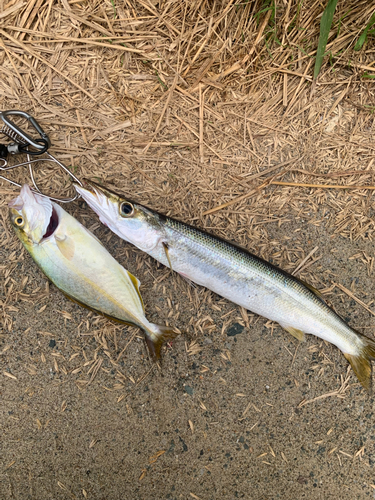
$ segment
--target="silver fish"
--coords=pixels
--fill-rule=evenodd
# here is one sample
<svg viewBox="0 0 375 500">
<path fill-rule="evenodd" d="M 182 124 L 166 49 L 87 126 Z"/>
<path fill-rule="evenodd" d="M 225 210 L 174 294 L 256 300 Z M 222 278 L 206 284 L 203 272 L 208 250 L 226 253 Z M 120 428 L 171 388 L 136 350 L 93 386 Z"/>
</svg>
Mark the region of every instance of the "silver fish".
<svg viewBox="0 0 375 500">
<path fill-rule="evenodd" d="M 119 322 L 136 326 L 144 331 L 148 347 L 152 356 L 159 357 L 161 345 L 165 339 L 176 337 L 177 333 L 171 328 L 150 323 L 145 317 L 143 302 L 139 290 L 140 282 L 114 259 L 96 237 L 74 218 L 50 200 L 33 192 L 28 185 L 24 185 L 18 197 L 9 203 L 10 220 L 17 235 L 34 260 L 47 276 L 63 293 L 76 302 Z"/>
<path fill-rule="evenodd" d="M 92 181 L 86 181 L 87 189 L 75 184 L 76 190 L 99 216 L 100 220 L 121 238 L 133 244 L 166 266 L 192 281 L 207 288 L 241 306 L 249 310 L 276 322 L 299 340 L 304 340 L 304 333 L 313 334 L 337 346 L 349 362 L 363 387 L 370 392 L 372 380 L 372 370 L 371 359 L 375 357 L 375 342 L 354 330 L 324 302 L 317 291 L 293 276 L 240 247 L 176 220 L 160 214 Z"/>
</svg>

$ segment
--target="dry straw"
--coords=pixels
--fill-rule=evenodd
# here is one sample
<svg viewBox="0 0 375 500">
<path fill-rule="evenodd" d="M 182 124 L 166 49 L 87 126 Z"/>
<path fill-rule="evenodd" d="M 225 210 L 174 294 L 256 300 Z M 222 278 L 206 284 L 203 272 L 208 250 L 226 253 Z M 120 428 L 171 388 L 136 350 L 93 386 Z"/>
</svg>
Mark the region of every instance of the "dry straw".
<svg viewBox="0 0 375 500">
<path fill-rule="evenodd" d="M 12 1 L 0 3 L 0 109 L 23 109 L 34 115 L 51 135 L 54 153 L 79 176 L 100 179 L 149 206 L 230 239 L 290 271 L 298 267 L 316 287 L 329 286 L 313 266 L 302 268 L 314 246 L 298 236 L 306 225 L 327 227 L 327 233 L 353 239 L 373 239 L 372 194 L 374 187 L 374 112 L 373 77 L 375 70 L 371 35 L 358 52 L 353 49 L 374 8 L 366 1 L 338 2 L 328 37 L 325 60 L 312 93 L 311 83 L 323 8 L 321 1 L 275 2 L 268 7 L 261 1 L 178 1 L 48 0 Z M 175 300 L 170 309 L 154 308 L 154 312 L 181 326 L 181 312 L 188 327 L 198 335 L 216 330 L 212 321 L 205 321 L 200 305 L 205 302 L 217 314 L 227 314 L 226 301 L 213 303 L 210 292 L 200 292 L 138 253 L 136 271 L 152 292 Z M 2 322 L 6 331 L 10 329 L 22 288 L 11 280 L 17 261 L 24 256 L 8 227 L 6 203 L 15 192 L 7 185 L 1 184 L 1 250 L 9 255 L 2 265 L 4 294 Z M 103 356 L 81 362 L 56 360 L 59 369 L 71 370 L 91 383 L 107 363 L 114 365 L 127 351 L 127 339 L 105 345 L 105 338 L 118 339 L 122 336 L 104 320 L 89 316 L 87 322 L 103 330 L 96 336 Z M 41 164 L 38 171 L 46 189 L 66 196 L 70 183 Z M 89 227 L 98 221 L 92 213 L 79 211 Z M 24 295 L 25 300 L 40 301 L 44 291 Z M 243 314 L 236 310 L 229 318 L 243 321 Z M 87 333 L 85 319 L 77 329 L 83 336 Z M 25 180 L 25 172 L 14 172 L 15 180 Z M 254 319 L 246 312 L 246 325 Z M 124 259 L 127 248 L 117 254 Z"/>
</svg>

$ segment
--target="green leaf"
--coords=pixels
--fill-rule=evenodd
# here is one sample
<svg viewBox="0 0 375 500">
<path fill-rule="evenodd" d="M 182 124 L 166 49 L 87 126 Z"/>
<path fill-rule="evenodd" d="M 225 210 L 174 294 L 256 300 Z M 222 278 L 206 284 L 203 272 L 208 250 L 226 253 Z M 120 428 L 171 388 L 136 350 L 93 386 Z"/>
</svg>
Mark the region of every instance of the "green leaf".
<svg viewBox="0 0 375 500">
<path fill-rule="evenodd" d="M 336 8 L 337 0 L 328 0 L 328 4 L 323 13 L 320 24 L 320 34 L 318 42 L 318 46 L 315 64 L 314 69 L 314 73 L 313 77 L 315 80 L 319 73 L 323 60 L 327 43 L 330 30 L 332 25 L 333 17 Z"/>
<path fill-rule="evenodd" d="M 364 44 L 366 40 L 369 33 L 370 33 L 371 35 L 373 30 L 369 31 L 372 26 L 375 22 L 375 11 L 374 11 L 365 29 L 359 38 L 354 48 L 354 50 L 360 50 Z"/>
<path fill-rule="evenodd" d="M 367 35 L 367 31 L 366 28 L 359 38 L 354 48 L 354 50 L 359 51 L 362 47 L 365 41 L 366 41 Z"/>
<path fill-rule="evenodd" d="M 115 0 L 111 0 L 111 2 L 114 12 L 114 18 L 115 20 L 117 16 L 116 7 L 114 1 Z"/>
</svg>

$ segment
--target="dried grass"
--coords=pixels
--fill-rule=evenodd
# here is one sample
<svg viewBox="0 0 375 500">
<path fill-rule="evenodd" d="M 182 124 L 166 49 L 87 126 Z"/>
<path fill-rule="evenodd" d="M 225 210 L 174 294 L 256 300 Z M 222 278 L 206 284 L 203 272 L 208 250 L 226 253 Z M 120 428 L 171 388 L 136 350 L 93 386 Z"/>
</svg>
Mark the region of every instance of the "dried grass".
<svg viewBox="0 0 375 500">
<path fill-rule="evenodd" d="M 52 138 L 53 152 L 80 177 L 98 178 L 157 210 L 231 239 L 292 272 L 295 268 L 304 272 L 313 249 L 298 239 L 298 232 L 304 224 L 325 225 L 330 232 L 352 239 L 374 239 L 373 198 L 375 148 L 373 144 L 375 101 L 372 80 L 362 78 L 364 72 L 374 72 L 374 49 L 370 39 L 359 53 L 352 51 L 359 34 L 370 18 L 374 5 L 353 0 L 338 3 L 326 49 L 335 57 L 323 64 L 319 79 L 311 92 L 313 61 L 316 52 L 322 3 L 315 0 L 304 2 L 278 2 L 276 11 L 263 10 L 261 0 L 247 2 L 148 0 L 118 2 L 107 0 L 32 0 L 28 2 L 11 1 L 0 5 L 0 109 L 23 109 L 35 116 Z M 16 193 L 8 184 L 1 182 L 1 245 L 8 258 L 0 267 L 3 275 L 2 319 L 4 330 L 9 332 L 19 301 L 37 302 L 47 295 L 36 286 L 32 293 L 23 293 L 23 287 L 12 281 L 12 273 L 24 255 L 7 225 L 6 202 Z M 117 345 L 116 328 L 109 329 L 107 321 L 90 316 L 77 329 L 83 335 L 93 326 L 101 329 L 96 337 L 100 354 L 93 359 L 54 360 L 56 369 L 84 375 L 83 384 L 91 383 L 106 361 L 115 367 L 128 346 L 127 341 Z M 200 306 L 206 302 L 217 312 L 221 310 L 221 302 L 212 303 L 210 292 L 195 289 L 176 277 L 175 286 L 194 312 L 189 325 L 178 324 L 182 306 L 170 304 L 167 320 L 201 335 L 216 328 Z M 42 163 L 37 170 L 46 190 L 66 196 L 70 181 Z M 154 292 L 172 299 L 164 283 L 169 271 L 157 268 L 137 253 L 138 270 L 147 266 Z M 269 229 L 272 223 L 279 226 L 292 222 L 295 231 L 293 245 L 287 233 L 276 241 Z M 253 315 L 237 311 L 237 321 L 248 326 L 253 320 Z M 14 180 L 25 181 L 26 170 L 11 173 Z M 187 348 L 189 354 L 201 349 L 194 342 Z M 97 218 L 82 214 L 89 227 Z M 327 190 L 327 178 L 340 189 Z M 310 281 L 321 286 L 320 279 L 309 274 Z M 223 332 L 230 323 L 223 322 Z"/>
</svg>

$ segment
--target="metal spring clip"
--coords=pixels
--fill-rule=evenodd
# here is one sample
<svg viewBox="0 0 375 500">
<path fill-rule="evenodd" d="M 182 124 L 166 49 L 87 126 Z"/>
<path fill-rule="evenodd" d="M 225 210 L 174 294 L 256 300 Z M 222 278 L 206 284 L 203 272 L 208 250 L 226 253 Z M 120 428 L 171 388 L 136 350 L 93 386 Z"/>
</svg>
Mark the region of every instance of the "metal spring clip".
<svg viewBox="0 0 375 500">
<path fill-rule="evenodd" d="M 28 166 L 29 171 L 34 190 L 41 195 L 55 201 L 63 203 L 68 203 L 80 198 L 78 194 L 70 198 L 62 198 L 52 197 L 41 192 L 36 182 L 33 171 L 33 164 L 42 161 L 55 163 L 61 167 L 75 182 L 82 186 L 80 181 L 67 167 L 47 151 L 51 144 L 50 139 L 35 119 L 26 112 L 18 110 L 4 111 L 0 113 L 0 118 L 4 124 L 0 128 L 0 135 L 6 135 L 12 142 L 9 144 L 0 144 L 0 173 L 23 166 Z M 14 123 L 8 116 L 18 116 L 26 119 L 38 134 L 38 138 L 33 138 Z M 26 154 L 27 160 L 28 161 L 9 166 L 7 159 L 8 155 L 15 155 L 17 154 Z M 21 187 L 21 185 L 1 175 L 0 178 L 16 186 Z M 40 159 L 39 155 L 45 155 Z M 32 159 L 30 158 L 38 156 L 38 158 Z"/>
</svg>

